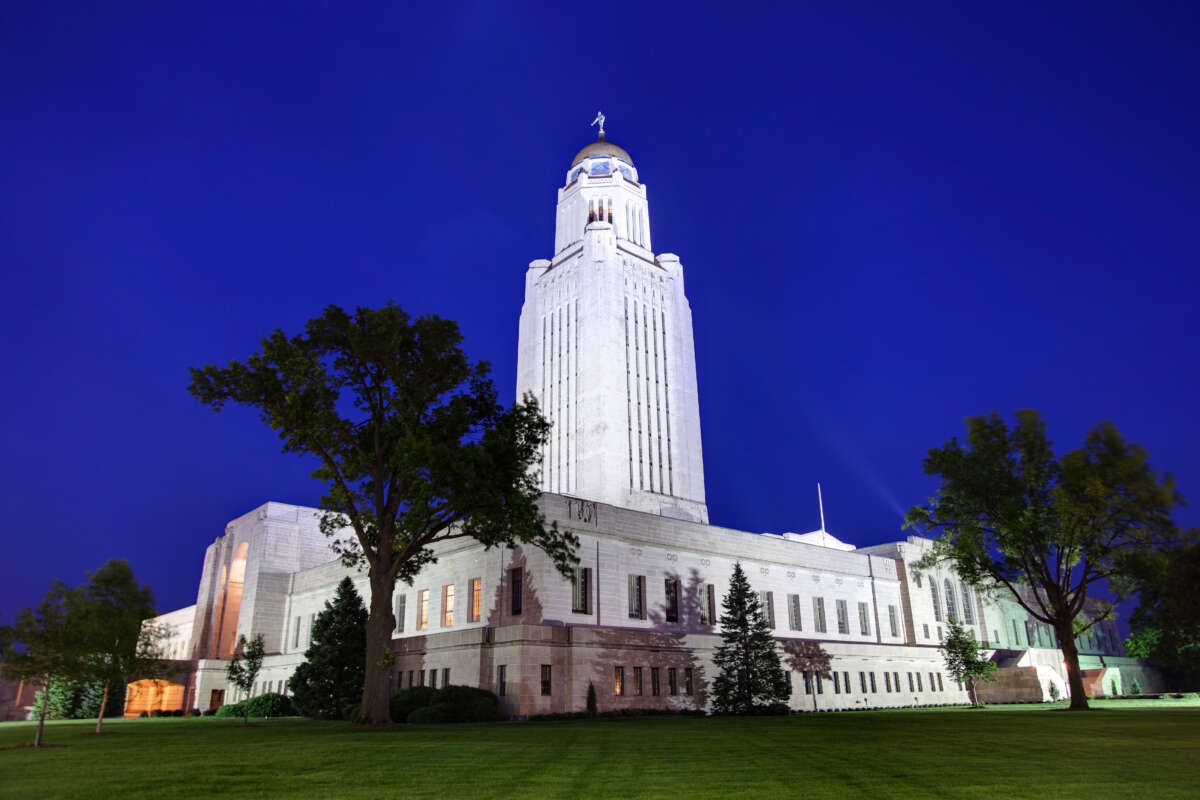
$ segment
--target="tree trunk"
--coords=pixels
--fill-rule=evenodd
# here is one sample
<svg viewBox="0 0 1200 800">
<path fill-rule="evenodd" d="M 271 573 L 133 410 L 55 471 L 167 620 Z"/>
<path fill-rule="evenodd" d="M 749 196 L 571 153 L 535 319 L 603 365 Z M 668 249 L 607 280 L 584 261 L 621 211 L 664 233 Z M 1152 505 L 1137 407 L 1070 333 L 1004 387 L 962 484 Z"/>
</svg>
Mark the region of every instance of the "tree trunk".
<svg viewBox="0 0 1200 800">
<path fill-rule="evenodd" d="M 371 599 L 366 631 L 365 674 L 362 697 L 356 723 L 364 725 L 387 725 L 391 723 L 389 704 L 391 684 L 391 670 L 395 660 L 392 644 L 395 623 L 392 611 L 393 582 L 378 575 L 373 567 L 370 571 Z"/>
<path fill-rule="evenodd" d="M 968 677 L 967 682 L 967 690 L 969 699 L 973 708 L 979 705 L 976 690 L 976 683 L 974 677 Z"/>
<path fill-rule="evenodd" d="M 1084 688 L 1072 622 L 1068 622 L 1057 627 L 1057 632 L 1066 665 L 1070 698 L 1069 709 L 1074 710 L 1088 710 L 1089 706 Z"/>
<path fill-rule="evenodd" d="M 42 746 L 44 726 L 48 707 L 52 681 L 48 680 L 44 683 L 42 705 L 40 713 L 38 725 L 35 733 L 34 748 Z"/>
<path fill-rule="evenodd" d="M 111 680 L 105 680 L 103 689 L 101 702 L 95 730 L 95 733 L 98 734 L 102 732 L 102 723 L 104 718 L 109 695 Z"/>
</svg>

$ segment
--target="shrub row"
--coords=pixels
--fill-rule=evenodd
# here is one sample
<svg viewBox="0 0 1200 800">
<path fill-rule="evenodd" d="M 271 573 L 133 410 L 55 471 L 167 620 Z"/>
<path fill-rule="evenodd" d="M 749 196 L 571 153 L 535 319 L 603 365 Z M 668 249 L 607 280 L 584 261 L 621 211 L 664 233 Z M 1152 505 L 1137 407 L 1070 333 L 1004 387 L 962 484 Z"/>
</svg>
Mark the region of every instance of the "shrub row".
<svg viewBox="0 0 1200 800">
<path fill-rule="evenodd" d="M 215 716 L 220 717 L 241 717 L 246 715 L 257 718 L 268 717 L 294 716 L 298 713 L 291 699 L 284 695 L 276 693 L 265 693 L 237 703 L 224 705 L 216 709 Z"/>
<path fill-rule="evenodd" d="M 396 692 L 389 700 L 389 710 L 393 721 L 420 724 L 497 721 L 503 718 L 498 706 L 498 699 L 494 694 L 486 690 L 465 686 L 449 685 L 438 689 L 427 687 L 413 687 Z"/>
<path fill-rule="evenodd" d="M 704 710 L 684 709 L 629 708 L 595 713 L 583 712 L 564 712 L 534 715 L 528 716 L 528 721 L 555 721 L 593 718 L 598 719 L 609 719 L 632 718 L 647 716 L 679 716 L 702 717 L 707 716 Z"/>
</svg>

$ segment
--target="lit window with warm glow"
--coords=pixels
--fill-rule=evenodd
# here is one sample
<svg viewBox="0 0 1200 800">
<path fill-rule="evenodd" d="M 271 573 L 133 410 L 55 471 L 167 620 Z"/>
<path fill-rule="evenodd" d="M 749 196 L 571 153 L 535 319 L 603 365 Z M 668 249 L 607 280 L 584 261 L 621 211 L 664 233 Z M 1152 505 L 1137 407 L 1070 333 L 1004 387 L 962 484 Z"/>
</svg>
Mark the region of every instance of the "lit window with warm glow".
<svg viewBox="0 0 1200 800">
<path fill-rule="evenodd" d="M 480 578 L 474 578 L 469 583 L 469 622 L 478 622 L 481 617 L 481 597 L 482 591 Z"/>
<path fill-rule="evenodd" d="M 429 593 L 427 589 L 423 589 L 418 592 L 417 625 L 417 630 L 423 630 L 427 629 L 428 623 L 428 595 Z"/>
<path fill-rule="evenodd" d="M 442 619 L 441 623 L 442 627 L 448 627 L 453 626 L 454 600 L 455 588 L 453 584 L 449 584 L 442 587 Z"/>
<path fill-rule="evenodd" d="M 624 680 L 624 668 L 620 666 L 614 667 L 614 695 L 621 696 L 625 694 Z"/>
</svg>

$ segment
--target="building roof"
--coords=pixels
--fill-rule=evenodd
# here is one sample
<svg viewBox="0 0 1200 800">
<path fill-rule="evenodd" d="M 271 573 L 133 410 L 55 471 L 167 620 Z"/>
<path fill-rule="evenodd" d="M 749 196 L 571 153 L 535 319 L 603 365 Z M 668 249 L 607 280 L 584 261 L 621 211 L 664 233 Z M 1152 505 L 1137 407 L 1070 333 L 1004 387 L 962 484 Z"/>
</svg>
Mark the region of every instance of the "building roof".
<svg viewBox="0 0 1200 800">
<path fill-rule="evenodd" d="M 595 156 L 614 156 L 623 160 L 630 165 L 634 166 L 631 156 L 625 149 L 609 141 L 602 135 L 596 141 L 587 145 L 577 152 L 571 163 L 572 168 L 587 158 Z"/>
</svg>

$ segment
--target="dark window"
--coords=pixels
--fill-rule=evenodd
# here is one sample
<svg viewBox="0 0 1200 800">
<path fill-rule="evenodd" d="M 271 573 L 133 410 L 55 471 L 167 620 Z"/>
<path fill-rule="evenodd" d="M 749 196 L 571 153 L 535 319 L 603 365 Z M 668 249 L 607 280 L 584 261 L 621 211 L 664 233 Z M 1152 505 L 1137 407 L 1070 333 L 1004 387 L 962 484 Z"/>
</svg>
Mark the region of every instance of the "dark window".
<svg viewBox="0 0 1200 800">
<path fill-rule="evenodd" d="M 936 676 L 937 677 L 938 691 L 940 692 L 944 691 L 944 686 L 941 673 L 937 673 Z"/>
<path fill-rule="evenodd" d="M 907 676 L 908 690 L 910 693 L 914 691 L 913 673 L 908 671 Z"/>
<path fill-rule="evenodd" d="M 935 691 L 935 677 L 933 672 L 930 672 L 929 675 L 930 691 Z"/>
<path fill-rule="evenodd" d="M 419 685 L 424 687 L 425 683 L 425 670 L 418 670 L 419 681 Z"/>
<path fill-rule="evenodd" d="M 824 600 L 822 597 L 813 597 L 814 619 L 814 627 L 816 632 L 821 633 L 826 633 L 826 626 Z"/>
<path fill-rule="evenodd" d="M 870 693 L 877 693 L 876 677 L 874 672 L 869 672 L 870 688 Z"/>
<path fill-rule="evenodd" d="M 713 584 L 706 584 L 706 603 L 708 619 L 706 624 L 715 624 L 717 620 L 716 610 L 715 587 Z"/>
<path fill-rule="evenodd" d="M 572 581 L 572 612 L 577 613 L 590 613 L 591 577 L 592 570 L 588 568 L 577 568 Z"/>
<path fill-rule="evenodd" d="M 848 614 L 846 601 L 840 599 L 835 601 L 836 605 L 836 610 L 838 630 L 838 634 L 849 634 L 849 629 Z"/>
<path fill-rule="evenodd" d="M 850 676 L 848 671 L 843 671 L 843 678 L 844 692 L 848 694 L 851 693 L 851 685 Z"/>
<path fill-rule="evenodd" d="M 410 670 L 408 672 L 408 687 L 411 688 L 415 685 L 414 680 L 414 671 Z"/>
<path fill-rule="evenodd" d="M 812 694 L 811 673 L 806 671 L 802 673 L 803 677 L 804 688 L 804 692 L 807 696 Z"/>
<path fill-rule="evenodd" d="M 802 622 L 800 606 L 800 598 L 798 594 L 788 594 L 789 625 L 789 630 L 802 631 Z"/>
<path fill-rule="evenodd" d="M 918 692 L 923 692 L 922 677 L 918 671 L 916 674 L 916 684 Z"/>
<path fill-rule="evenodd" d="M 823 684 L 821 675 L 816 672 L 815 676 L 816 694 L 823 694 Z"/>
<path fill-rule="evenodd" d="M 436 688 L 438 683 L 437 678 L 437 669 L 429 669 L 429 684 L 431 688 Z"/>
<path fill-rule="evenodd" d="M 651 679 L 651 692 L 652 696 L 658 696 L 661 694 L 660 675 L 660 668 L 656 667 L 650 667 Z"/>
<path fill-rule="evenodd" d="M 678 579 L 672 578 L 665 578 L 665 616 L 667 622 L 678 622 L 679 618 L 679 583 Z"/>
<path fill-rule="evenodd" d="M 628 617 L 634 619 L 645 619 L 645 577 L 637 575 L 628 575 Z"/>
<path fill-rule="evenodd" d="M 901 692 L 901 687 L 898 670 L 897 672 L 893 672 L 893 681 L 896 692 Z"/>
<path fill-rule="evenodd" d="M 841 690 L 840 677 L 838 672 L 834 671 L 832 674 L 833 690 L 834 694 L 840 694 Z"/>
<path fill-rule="evenodd" d="M 523 603 L 523 569 L 519 568 L 510 569 L 511 606 L 511 615 L 521 615 Z"/>
<path fill-rule="evenodd" d="M 759 598 L 762 609 L 763 617 L 766 621 L 769 628 L 775 628 L 775 622 L 773 600 L 773 593 L 769 591 L 760 592 Z"/>
<path fill-rule="evenodd" d="M 866 673 L 861 671 L 860 671 L 859 675 L 860 679 L 860 683 L 861 691 L 864 695 L 868 692 L 867 685 Z"/>
<path fill-rule="evenodd" d="M 498 696 L 506 696 L 506 665 L 499 665 L 497 668 L 497 692 Z"/>
<path fill-rule="evenodd" d="M 543 664 L 541 667 L 541 696 L 550 696 L 552 687 L 551 674 L 552 674 L 551 665 Z"/>
<path fill-rule="evenodd" d="M 395 631 L 399 633 L 404 632 L 406 605 L 406 594 L 399 594 L 395 600 Z"/>
<path fill-rule="evenodd" d="M 639 666 L 637 667 L 633 667 L 633 694 L 639 696 L 643 694 L 643 668 Z"/>
<path fill-rule="evenodd" d="M 868 604 L 864 602 L 860 602 L 858 605 L 858 609 L 860 624 L 860 631 L 862 635 L 866 636 L 870 635 L 870 626 L 868 613 Z"/>
<path fill-rule="evenodd" d="M 676 668 L 668 668 L 667 670 L 669 695 L 674 696 L 678 695 L 678 689 L 677 672 Z"/>
<path fill-rule="evenodd" d="M 694 694 L 693 669 L 691 668 L 684 668 L 684 690 L 685 694 L 690 696 Z M 789 691 L 790 689 L 790 673 L 788 673 L 789 685 Z"/>
<path fill-rule="evenodd" d="M 892 691 L 890 673 L 885 672 L 885 691 L 889 693 Z"/>
</svg>

